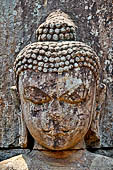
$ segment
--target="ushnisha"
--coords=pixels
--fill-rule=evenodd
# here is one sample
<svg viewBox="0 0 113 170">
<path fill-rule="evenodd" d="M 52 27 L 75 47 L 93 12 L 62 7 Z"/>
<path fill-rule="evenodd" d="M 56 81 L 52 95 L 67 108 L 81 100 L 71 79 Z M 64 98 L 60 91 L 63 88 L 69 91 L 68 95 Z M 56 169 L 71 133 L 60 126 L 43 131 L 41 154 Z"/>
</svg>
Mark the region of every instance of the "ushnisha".
<svg viewBox="0 0 113 170">
<path fill-rule="evenodd" d="M 50 72 L 59 72 L 57 73 L 65 72 L 72 69 L 82 67 L 88 67 L 94 74 L 97 81 L 97 83 L 99 79 L 99 75 L 100 63 L 99 58 L 93 50 L 87 45 L 81 42 L 74 41 L 76 40 L 76 27 L 75 25 L 68 15 L 58 10 L 57 12 L 54 12 L 48 16 L 45 22 L 40 25 L 36 32 L 37 40 L 35 43 L 27 45 L 18 55 L 16 59 L 14 64 L 14 68 L 16 73 L 16 77 L 18 77 L 21 72 L 25 70 L 33 70 L 37 72 L 40 71 L 45 73 Z"/>
</svg>

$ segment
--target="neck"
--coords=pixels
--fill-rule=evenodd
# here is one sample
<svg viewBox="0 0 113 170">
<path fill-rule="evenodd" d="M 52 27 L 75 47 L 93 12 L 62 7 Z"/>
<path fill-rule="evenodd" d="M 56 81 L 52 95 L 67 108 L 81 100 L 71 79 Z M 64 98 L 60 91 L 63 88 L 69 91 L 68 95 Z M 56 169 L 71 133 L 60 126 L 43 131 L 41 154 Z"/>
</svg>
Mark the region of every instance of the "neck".
<svg viewBox="0 0 113 170">
<path fill-rule="evenodd" d="M 46 148 L 45 148 L 37 143 L 35 142 L 34 148 L 32 149 L 42 151 L 43 153 L 49 157 L 63 159 L 61 158 L 66 158 L 71 156 L 71 154 L 76 153 L 74 152 L 78 153 L 78 151 L 86 149 L 85 148 L 85 143 L 84 140 L 81 141 L 73 147 L 65 150 L 50 150 Z"/>
<path fill-rule="evenodd" d="M 75 149 L 77 150 L 73 149 L 74 150 L 69 149 L 71 150 L 67 150 L 63 151 L 65 150 L 59 151 L 50 151 L 52 150 L 48 151 L 50 150 L 46 151 L 48 150 L 42 151 L 44 154 L 45 155 L 51 158 L 62 159 L 71 157 L 75 152 L 77 154 L 80 150 Z"/>
</svg>

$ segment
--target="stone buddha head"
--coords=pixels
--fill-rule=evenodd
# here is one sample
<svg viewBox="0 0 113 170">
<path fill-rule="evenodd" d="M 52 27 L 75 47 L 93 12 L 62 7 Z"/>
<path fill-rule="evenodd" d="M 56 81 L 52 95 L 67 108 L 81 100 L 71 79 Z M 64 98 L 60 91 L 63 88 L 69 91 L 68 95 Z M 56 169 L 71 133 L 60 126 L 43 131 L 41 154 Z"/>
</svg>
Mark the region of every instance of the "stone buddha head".
<svg viewBox="0 0 113 170">
<path fill-rule="evenodd" d="M 81 42 L 76 41 L 76 36 L 75 25 L 68 15 L 58 10 L 50 14 L 47 18 L 45 22 L 40 25 L 36 32 L 37 38 L 37 42 L 31 44 L 26 46 L 18 55 L 14 63 L 15 67 L 16 76 L 17 82 L 17 87 L 20 98 L 22 110 L 21 117 L 22 128 L 21 129 L 21 143 L 22 147 L 27 147 L 28 139 L 27 131 L 29 131 L 31 135 L 38 144 L 47 149 L 54 150 L 64 150 L 72 148 L 76 148 L 81 141 L 85 141 L 87 145 L 91 144 L 95 144 L 95 141 L 99 141 L 98 128 L 100 110 L 96 108 L 100 108 L 103 100 L 99 103 L 100 100 L 99 97 L 104 86 L 100 85 L 99 73 L 100 69 L 100 65 L 99 58 L 91 48 L 85 44 Z"/>
</svg>

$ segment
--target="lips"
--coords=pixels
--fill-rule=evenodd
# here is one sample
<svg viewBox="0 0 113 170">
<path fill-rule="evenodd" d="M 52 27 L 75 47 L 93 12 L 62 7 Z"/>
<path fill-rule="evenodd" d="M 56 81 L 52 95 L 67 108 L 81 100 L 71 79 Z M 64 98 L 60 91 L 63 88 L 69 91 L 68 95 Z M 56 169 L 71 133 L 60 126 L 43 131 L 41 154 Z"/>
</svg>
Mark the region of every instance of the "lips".
<svg viewBox="0 0 113 170">
<path fill-rule="evenodd" d="M 62 136 L 69 135 L 69 133 L 71 133 L 75 130 L 42 130 L 43 133 L 49 136 Z"/>
</svg>

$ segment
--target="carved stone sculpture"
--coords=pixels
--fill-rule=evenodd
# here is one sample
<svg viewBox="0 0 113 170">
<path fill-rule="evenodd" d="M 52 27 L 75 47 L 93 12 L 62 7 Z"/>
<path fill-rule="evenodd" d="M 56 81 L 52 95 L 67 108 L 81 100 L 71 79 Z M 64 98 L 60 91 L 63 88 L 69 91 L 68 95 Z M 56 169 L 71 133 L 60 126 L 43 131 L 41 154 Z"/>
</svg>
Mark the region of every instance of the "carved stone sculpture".
<svg viewBox="0 0 113 170">
<path fill-rule="evenodd" d="M 75 25 L 68 15 L 58 10 L 50 14 L 47 18 L 45 22 L 40 25 L 36 32 L 37 38 L 37 42 L 27 45 L 18 55 L 15 61 L 14 66 L 17 83 L 17 88 L 20 98 L 22 110 L 21 116 L 20 141 L 21 147 L 26 148 L 29 140 L 28 131 L 38 145 L 33 147 L 41 151 L 33 152 L 32 158 L 39 163 L 32 167 L 33 162 L 27 167 L 34 168 L 39 168 L 46 169 L 44 166 L 50 166 L 47 169 L 53 169 L 59 166 L 69 169 L 76 169 L 78 165 L 77 161 L 80 162 L 83 158 L 83 162 L 78 169 L 83 169 L 85 163 L 88 170 L 92 161 L 96 156 L 84 150 L 80 150 L 89 146 L 91 147 L 99 145 L 99 120 L 102 104 L 104 100 L 104 94 L 105 86 L 101 83 L 100 76 L 100 72 L 101 70 L 99 58 L 91 48 L 84 43 L 76 41 L 76 34 Z M 84 162 L 87 159 L 91 160 L 90 165 Z M 53 161 L 54 168 L 51 165 L 51 161 Z M 105 159 L 102 155 L 100 159 Z M 112 159 L 110 163 L 113 164 Z M 45 157 L 43 154 L 44 151 Z"/>
</svg>

